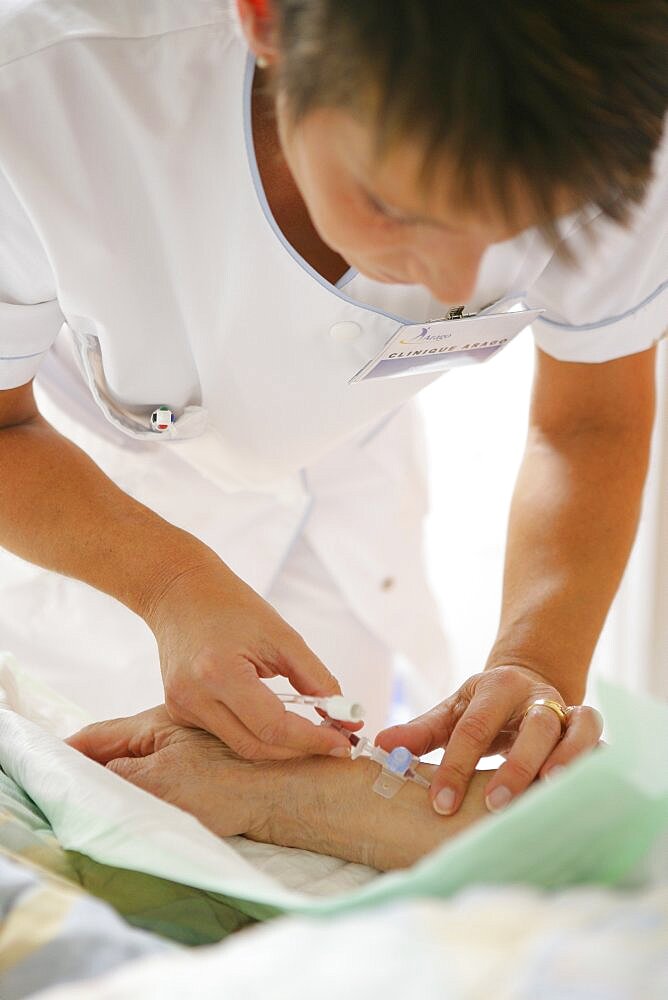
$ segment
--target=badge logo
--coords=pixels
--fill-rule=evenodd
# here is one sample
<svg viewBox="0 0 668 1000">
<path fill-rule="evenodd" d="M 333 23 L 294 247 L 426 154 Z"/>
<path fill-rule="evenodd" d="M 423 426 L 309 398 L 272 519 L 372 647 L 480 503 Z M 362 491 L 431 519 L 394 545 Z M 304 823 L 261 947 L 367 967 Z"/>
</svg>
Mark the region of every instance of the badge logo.
<svg viewBox="0 0 668 1000">
<path fill-rule="evenodd" d="M 432 333 L 428 327 L 422 327 L 419 333 L 410 339 L 400 340 L 400 344 L 416 344 L 433 343 L 446 340 L 452 337 L 452 331 L 445 332 L 442 330 L 437 333 Z"/>
</svg>

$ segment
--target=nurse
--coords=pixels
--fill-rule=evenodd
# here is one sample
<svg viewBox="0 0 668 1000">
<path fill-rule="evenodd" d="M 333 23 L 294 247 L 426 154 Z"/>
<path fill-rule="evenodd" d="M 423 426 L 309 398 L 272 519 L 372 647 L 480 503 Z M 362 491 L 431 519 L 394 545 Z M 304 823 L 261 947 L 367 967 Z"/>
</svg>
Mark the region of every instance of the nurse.
<svg viewBox="0 0 668 1000">
<path fill-rule="evenodd" d="M 430 332 L 435 317 L 492 311 L 496 331 L 512 307 L 538 309 L 536 376 L 527 445 L 510 518 L 503 604 L 498 636 L 484 669 L 414 723 L 380 734 L 384 747 L 404 743 L 417 753 L 448 744 L 432 789 L 435 810 L 456 812 L 480 755 L 503 750 L 508 758 L 485 789 L 489 809 L 501 809 L 533 781 L 597 743 L 601 720 L 583 701 L 589 659 L 633 542 L 646 469 L 653 416 L 654 354 L 668 318 L 668 147 L 662 138 L 668 97 L 666 5 L 595 2 L 485 5 L 484 19 L 474 6 L 423 0 L 345 4 L 337 0 L 197 1 L 15 1 L 5 5 L 0 26 L 0 513 L 1 642 L 98 715 L 126 714 L 162 699 L 157 659 L 172 720 L 209 730 L 247 759 L 346 753 L 344 737 L 285 710 L 265 681 L 320 695 L 344 690 L 373 709 L 370 727 L 382 726 L 390 700 L 393 655 L 400 651 L 442 695 L 452 691 L 435 605 L 424 580 L 420 527 L 426 500 L 411 398 L 440 371 L 417 363 L 404 377 L 350 381 L 407 326 Z M 141 735 L 128 723 L 119 726 L 114 754 L 141 752 Z"/>
</svg>

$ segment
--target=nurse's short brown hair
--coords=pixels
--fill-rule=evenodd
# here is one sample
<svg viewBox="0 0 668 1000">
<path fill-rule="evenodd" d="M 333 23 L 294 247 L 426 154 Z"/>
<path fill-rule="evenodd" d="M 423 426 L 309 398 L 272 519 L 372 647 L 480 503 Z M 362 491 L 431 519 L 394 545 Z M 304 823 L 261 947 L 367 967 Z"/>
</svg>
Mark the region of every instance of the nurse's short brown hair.
<svg viewBox="0 0 668 1000">
<path fill-rule="evenodd" d="M 662 135 L 668 102 L 668 0 L 274 0 L 280 57 L 276 84 L 285 96 L 291 116 L 296 122 L 317 106 L 345 108 L 373 128 L 380 156 L 397 141 L 417 140 L 424 145 L 424 183 L 436 175 L 445 158 L 454 170 L 458 196 L 471 207 L 485 191 L 511 218 L 513 197 L 518 181 L 549 226 L 559 192 L 568 191 L 582 204 L 594 204 L 613 219 L 624 223 L 633 204 L 640 201 L 652 173 L 652 158 Z"/>
</svg>

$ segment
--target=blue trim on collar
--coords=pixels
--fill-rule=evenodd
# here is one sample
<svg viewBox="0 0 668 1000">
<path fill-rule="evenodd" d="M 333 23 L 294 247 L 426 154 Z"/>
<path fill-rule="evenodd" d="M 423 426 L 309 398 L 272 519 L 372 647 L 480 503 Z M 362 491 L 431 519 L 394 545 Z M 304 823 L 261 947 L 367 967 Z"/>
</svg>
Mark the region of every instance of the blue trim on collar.
<svg viewBox="0 0 668 1000">
<path fill-rule="evenodd" d="M 38 357 L 48 352 L 45 350 L 43 351 L 37 352 L 29 354 L 16 356 L 0 356 L 0 361 L 16 361 L 29 359 L 34 357 Z"/>
<path fill-rule="evenodd" d="M 351 266 L 341 277 L 336 283 L 336 288 L 340 289 L 344 287 L 358 275 L 357 269 Z"/>
<path fill-rule="evenodd" d="M 660 285 L 648 296 L 638 304 L 624 312 L 593 323 L 581 324 L 574 324 L 562 323 L 552 319 L 542 316 L 537 317 L 539 322 L 560 328 L 581 331 L 586 331 L 598 329 L 621 321 L 635 314 L 649 304 L 663 292 L 668 288 L 668 279 Z"/>
</svg>

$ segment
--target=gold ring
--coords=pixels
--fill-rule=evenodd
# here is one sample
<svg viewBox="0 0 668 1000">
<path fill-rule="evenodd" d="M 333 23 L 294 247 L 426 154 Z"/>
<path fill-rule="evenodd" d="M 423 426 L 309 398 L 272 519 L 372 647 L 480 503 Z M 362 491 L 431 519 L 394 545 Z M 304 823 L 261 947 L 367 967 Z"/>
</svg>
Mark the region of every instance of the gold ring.
<svg viewBox="0 0 668 1000">
<path fill-rule="evenodd" d="M 567 728 L 569 719 L 572 709 L 553 700 L 547 699 L 538 699 L 530 705 L 524 714 L 522 722 L 524 721 L 531 710 L 537 707 L 542 707 L 547 708 L 556 714 L 560 722 L 562 737 Z"/>
</svg>

